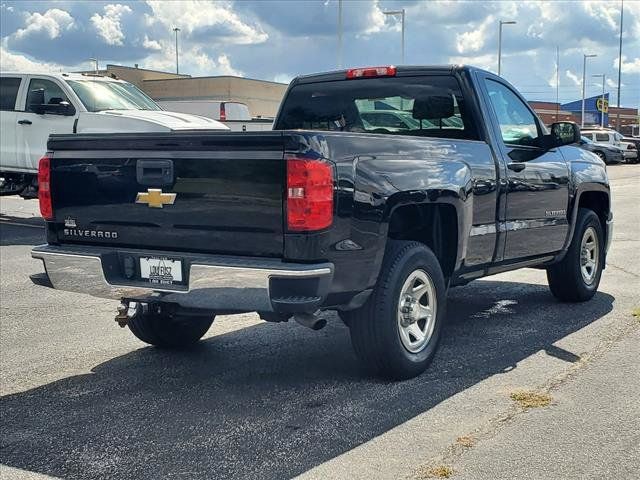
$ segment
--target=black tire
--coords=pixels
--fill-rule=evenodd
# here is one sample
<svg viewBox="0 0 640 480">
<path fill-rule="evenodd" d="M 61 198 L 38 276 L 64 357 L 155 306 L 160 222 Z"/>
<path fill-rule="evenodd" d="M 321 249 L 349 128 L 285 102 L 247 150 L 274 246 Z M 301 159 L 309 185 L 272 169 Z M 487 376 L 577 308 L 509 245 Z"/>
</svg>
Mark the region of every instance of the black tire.
<svg viewBox="0 0 640 480">
<path fill-rule="evenodd" d="M 349 312 L 342 312 L 350 329 L 352 345 L 358 357 L 364 365 L 376 374 L 388 379 L 401 380 L 414 377 L 422 373 L 430 363 L 436 351 L 445 317 L 446 301 L 445 281 L 439 262 L 431 250 L 419 242 L 388 240 L 383 262 L 376 286 L 366 303 L 359 309 Z M 434 324 L 432 333 L 421 350 L 415 353 L 410 352 L 401 339 L 399 321 L 398 306 L 404 284 L 417 271 L 426 274 L 431 281 L 432 290 L 435 295 L 435 315 L 432 316 Z"/>
<path fill-rule="evenodd" d="M 566 255 L 563 260 L 547 268 L 547 278 L 551 292 L 559 300 L 565 302 L 583 302 L 591 299 L 595 294 L 598 288 L 605 261 L 605 240 L 601 223 L 599 217 L 591 209 L 580 208 L 578 212 L 575 229 L 572 240 Z M 597 251 L 597 259 L 595 263 L 593 279 L 589 281 L 585 280 L 582 270 L 582 244 L 585 233 L 588 229 L 592 229 L 597 239 L 596 247 Z"/>
<path fill-rule="evenodd" d="M 595 155 L 597 155 L 605 164 L 609 164 L 609 162 L 608 162 L 605 154 L 601 151 L 594 151 Z"/>
<path fill-rule="evenodd" d="M 127 322 L 129 328 L 136 337 L 145 343 L 164 348 L 185 348 L 193 345 L 201 339 L 209 329 L 214 320 L 214 316 L 182 315 L 165 312 L 157 308 L 152 309 L 145 306 L 139 308 L 139 312 Z"/>
</svg>

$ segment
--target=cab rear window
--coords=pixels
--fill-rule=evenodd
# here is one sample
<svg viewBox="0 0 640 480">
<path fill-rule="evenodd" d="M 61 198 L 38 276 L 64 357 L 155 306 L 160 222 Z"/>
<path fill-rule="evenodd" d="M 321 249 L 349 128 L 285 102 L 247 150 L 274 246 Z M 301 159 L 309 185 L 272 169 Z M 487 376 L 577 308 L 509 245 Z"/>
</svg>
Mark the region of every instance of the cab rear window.
<svg viewBox="0 0 640 480">
<path fill-rule="evenodd" d="M 18 92 L 22 78 L 12 77 L 0 77 L 0 110 L 5 111 L 14 111 Z"/>
<path fill-rule="evenodd" d="M 460 87 L 454 76 L 433 75 L 429 76 L 376 78 L 303 84 L 294 86 L 286 97 L 276 129 L 303 129 L 333 131 L 471 139 L 478 139 L 478 135 L 469 117 Z"/>
</svg>

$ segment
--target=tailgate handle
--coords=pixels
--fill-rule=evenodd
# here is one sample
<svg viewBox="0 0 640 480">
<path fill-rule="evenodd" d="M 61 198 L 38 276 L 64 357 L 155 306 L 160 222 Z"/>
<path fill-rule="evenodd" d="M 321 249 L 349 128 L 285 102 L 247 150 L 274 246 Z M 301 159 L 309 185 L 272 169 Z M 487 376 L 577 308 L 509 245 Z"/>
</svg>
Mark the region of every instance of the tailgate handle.
<svg viewBox="0 0 640 480">
<path fill-rule="evenodd" d="M 137 160 L 136 169 L 136 176 L 138 184 L 146 186 L 157 186 L 157 187 L 173 185 L 174 181 L 173 160 Z"/>
</svg>

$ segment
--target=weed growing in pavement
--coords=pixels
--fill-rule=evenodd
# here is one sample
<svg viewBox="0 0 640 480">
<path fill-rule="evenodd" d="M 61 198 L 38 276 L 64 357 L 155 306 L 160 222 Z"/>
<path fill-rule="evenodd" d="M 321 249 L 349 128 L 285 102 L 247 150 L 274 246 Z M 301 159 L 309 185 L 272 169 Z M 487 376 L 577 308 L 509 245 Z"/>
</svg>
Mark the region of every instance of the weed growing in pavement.
<svg viewBox="0 0 640 480">
<path fill-rule="evenodd" d="M 417 474 L 417 479 L 442 478 L 448 478 L 453 475 L 454 471 L 450 466 L 444 465 L 437 465 L 439 466 L 425 467 L 420 469 Z"/>
<path fill-rule="evenodd" d="M 476 441 L 474 437 L 470 435 L 463 435 L 465 436 L 461 436 L 456 439 L 456 443 L 461 446 L 466 448 L 470 448 L 475 445 Z"/>
<path fill-rule="evenodd" d="M 551 394 L 532 391 L 527 391 L 521 390 L 510 393 L 510 398 L 514 401 L 518 403 L 521 407 L 526 409 L 533 408 L 543 407 L 547 406 L 551 403 L 552 399 Z"/>
</svg>

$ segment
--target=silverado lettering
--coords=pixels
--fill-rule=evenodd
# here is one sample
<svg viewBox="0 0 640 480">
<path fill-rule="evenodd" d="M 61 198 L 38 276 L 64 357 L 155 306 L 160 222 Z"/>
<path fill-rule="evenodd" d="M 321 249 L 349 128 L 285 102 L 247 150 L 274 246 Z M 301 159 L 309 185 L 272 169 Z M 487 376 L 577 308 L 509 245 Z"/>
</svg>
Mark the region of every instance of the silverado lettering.
<svg viewBox="0 0 640 480">
<path fill-rule="evenodd" d="M 546 127 L 512 85 L 494 74 L 468 66 L 359 68 L 299 77 L 291 82 L 271 131 L 226 133 L 211 131 L 155 133 L 51 135 L 38 175 L 40 207 L 47 224 L 47 244 L 33 248 L 32 256 L 43 260 L 46 272 L 31 278 L 40 285 L 122 301 L 116 320 L 148 344 L 178 348 L 195 343 L 206 333 L 216 315 L 256 311 L 266 321 L 283 322 L 292 319 L 314 330 L 326 324 L 325 311 L 335 311 L 349 329 L 353 346 L 364 365 L 386 378 L 405 379 L 422 373 L 433 358 L 443 330 L 448 289 L 491 274 L 526 267 L 545 268 L 551 291 L 560 301 L 587 301 L 595 294 L 603 271 L 613 225 L 607 174 L 603 162 L 590 152 L 574 147 L 581 134 L 575 123 L 561 122 Z M 143 208 L 135 202 L 141 192 L 159 192 L 174 200 L 169 208 Z M 81 224 L 119 225 L 117 233 L 64 227 L 66 218 Z M 152 262 L 171 257 L 174 270 Z"/>
</svg>

